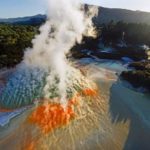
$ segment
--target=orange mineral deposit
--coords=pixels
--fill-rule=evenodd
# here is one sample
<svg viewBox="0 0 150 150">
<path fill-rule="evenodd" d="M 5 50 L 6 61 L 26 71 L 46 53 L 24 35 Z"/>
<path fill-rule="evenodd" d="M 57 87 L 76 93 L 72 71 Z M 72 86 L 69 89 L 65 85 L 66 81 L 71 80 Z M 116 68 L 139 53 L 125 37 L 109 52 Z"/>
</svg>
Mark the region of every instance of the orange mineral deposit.
<svg viewBox="0 0 150 150">
<path fill-rule="evenodd" d="M 91 89 L 87 89 L 89 88 L 85 89 L 81 92 L 81 93 L 86 96 L 90 96 L 93 97 L 98 95 L 98 94 L 97 90 Z"/>
<path fill-rule="evenodd" d="M 2 108 L 0 106 L 0 112 L 12 112 L 13 110 Z"/>
<path fill-rule="evenodd" d="M 34 142 L 29 143 L 26 147 L 26 148 L 23 149 L 25 150 L 36 150 L 36 148 L 34 147 L 36 147 Z"/>
<path fill-rule="evenodd" d="M 38 106 L 34 111 L 29 118 L 29 122 L 39 126 L 42 129 L 43 133 L 48 133 L 55 129 L 63 126 L 68 124 L 71 120 L 75 118 L 75 116 L 74 107 L 78 105 L 80 100 L 80 97 L 83 96 L 89 96 L 93 97 L 97 95 L 97 90 L 89 89 L 84 89 L 86 90 L 82 90 L 80 93 L 76 93 L 71 100 L 69 100 L 67 105 L 65 109 L 61 104 L 57 103 L 54 103 L 48 102 L 45 104 Z"/>
<path fill-rule="evenodd" d="M 75 116 L 75 114 L 71 105 L 70 103 L 65 109 L 61 104 L 53 103 L 47 103 L 47 105 L 42 105 L 37 108 L 36 109 L 31 115 L 29 118 L 30 123 L 36 124 L 37 125 L 42 129 L 43 133 L 47 133 L 50 132 L 55 129 L 68 124 Z"/>
</svg>

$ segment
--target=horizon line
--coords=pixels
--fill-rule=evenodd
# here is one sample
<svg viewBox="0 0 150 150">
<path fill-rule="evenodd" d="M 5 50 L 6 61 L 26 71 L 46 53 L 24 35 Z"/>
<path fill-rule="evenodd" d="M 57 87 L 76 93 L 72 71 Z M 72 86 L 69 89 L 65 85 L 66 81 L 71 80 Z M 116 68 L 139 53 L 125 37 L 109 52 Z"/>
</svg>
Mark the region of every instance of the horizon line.
<svg viewBox="0 0 150 150">
<path fill-rule="evenodd" d="M 150 13 L 150 11 L 138 10 L 125 8 L 113 7 L 107 7 L 94 4 L 88 3 L 86 3 L 84 4 L 91 5 L 104 8 L 113 9 L 119 9 L 131 11 L 135 12 L 139 12 Z M 1 19 L 12 19 L 19 18 L 30 17 L 40 15 L 46 15 L 46 13 L 41 13 L 43 12 L 29 15 L 16 16 L 12 17 L 3 17 L 5 18 L 1 17 L 0 18 Z"/>
</svg>

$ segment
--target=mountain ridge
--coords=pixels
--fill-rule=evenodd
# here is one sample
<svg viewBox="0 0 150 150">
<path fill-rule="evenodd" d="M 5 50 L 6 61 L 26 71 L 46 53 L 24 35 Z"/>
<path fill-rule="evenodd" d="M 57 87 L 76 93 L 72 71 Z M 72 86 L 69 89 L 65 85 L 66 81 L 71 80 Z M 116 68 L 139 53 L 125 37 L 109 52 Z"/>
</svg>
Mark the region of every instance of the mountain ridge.
<svg viewBox="0 0 150 150">
<path fill-rule="evenodd" d="M 109 23 L 112 19 L 115 22 L 122 21 L 128 23 L 143 23 L 150 24 L 150 12 L 146 12 L 137 10 L 136 11 L 132 10 L 116 8 L 108 8 L 92 5 L 97 8 L 98 8 L 98 15 L 99 16 L 95 17 L 95 20 L 98 25 L 104 23 Z M 47 18 L 46 15 L 42 14 L 38 14 L 38 15 L 24 17 L 12 18 L 0 18 L 0 23 L 17 24 L 37 25 L 43 23 L 46 19 Z M 90 5 L 84 5 L 87 7 L 92 6 Z"/>
</svg>

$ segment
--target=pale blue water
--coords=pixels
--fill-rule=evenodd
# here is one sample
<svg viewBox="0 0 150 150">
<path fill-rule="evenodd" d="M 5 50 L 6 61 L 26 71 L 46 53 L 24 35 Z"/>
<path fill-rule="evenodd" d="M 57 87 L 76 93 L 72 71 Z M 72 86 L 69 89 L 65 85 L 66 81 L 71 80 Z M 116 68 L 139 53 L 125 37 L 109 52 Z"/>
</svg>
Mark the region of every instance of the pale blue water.
<svg viewBox="0 0 150 150">
<path fill-rule="evenodd" d="M 105 74 L 105 72 L 110 70 L 110 75 L 113 71 L 114 74 L 118 74 L 122 71 L 127 69 L 126 66 L 122 62 L 113 60 L 110 61 L 106 60 L 102 60 L 94 58 L 84 58 L 79 61 L 82 65 L 88 65 L 91 67 L 95 67 L 94 71 L 97 71 L 97 75 L 100 76 L 98 83 L 100 87 L 100 94 L 103 98 L 99 100 L 100 104 L 99 108 L 102 113 L 97 115 L 98 118 L 100 118 L 99 129 L 94 132 L 89 133 L 88 136 L 80 142 L 80 145 L 76 139 L 71 146 L 78 150 L 84 149 L 89 150 L 94 149 L 110 150 L 108 149 L 117 150 L 150 150 L 150 144 L 149 140 L 150 138 L 150 102 L 150 97 L 146 94 L 135 91 L 126 87 L 123 83 L 119 81 L 117 75 L 114 79 L 109 81 L 108 77 L 104 76 L 100 74 Z M 13 112 L 7 113 L 0 113 L 0 126 L 4 126 L 10 123 L 11 126 L 11 121 L 14 117 L 18 119 L 20 113 L 24 113 L 25 109 L 21 109 Z M 78 139 L 79 133 L 77 133 L 76 128 L 72 128 L 76 131 L 74 136 Z M 66 148 L 67 144 L 63 144 L 62 150 Z M 85 127 L 85 131 L 89 131 L 86 125 Z M 96 74 L 96 72 L 91 72 L 91 74 Z M 58 144 L 52 143 L 57 147 Z M 66 132 L 61 131 L 62 134 Z M 79 124 L 79 121 L 75 122 Z M 97 128 L 94 125 L 93 128 Z M 84 127 L 84 124 L 81 126 Z M 68 137 L 63 137 L 66 138 Z"/>
</svg>

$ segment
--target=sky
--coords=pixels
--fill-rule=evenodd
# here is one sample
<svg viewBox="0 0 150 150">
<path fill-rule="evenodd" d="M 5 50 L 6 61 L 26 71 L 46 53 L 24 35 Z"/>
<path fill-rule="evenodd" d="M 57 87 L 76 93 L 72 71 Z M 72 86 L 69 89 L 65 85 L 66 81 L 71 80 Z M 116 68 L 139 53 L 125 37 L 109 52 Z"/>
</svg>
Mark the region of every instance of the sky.
<svg viewBox="0 0 150 150">
<path fill-rule="evenodd" d="M 43 2 L 47 0 L 0 0 L 0 18 L 10 18 L 15 17 L 30 16 L 38 14 L 44 14 L 46 11 L 46 5 L 44 5 L 45 3 Z M 150 0 L 81 0 L 86 3 L 102 6 L 104 7 L 115 8 L 124 8 L 133 10 L 137 10 L 146 11 L 150 12 Z"/>
</svg>

